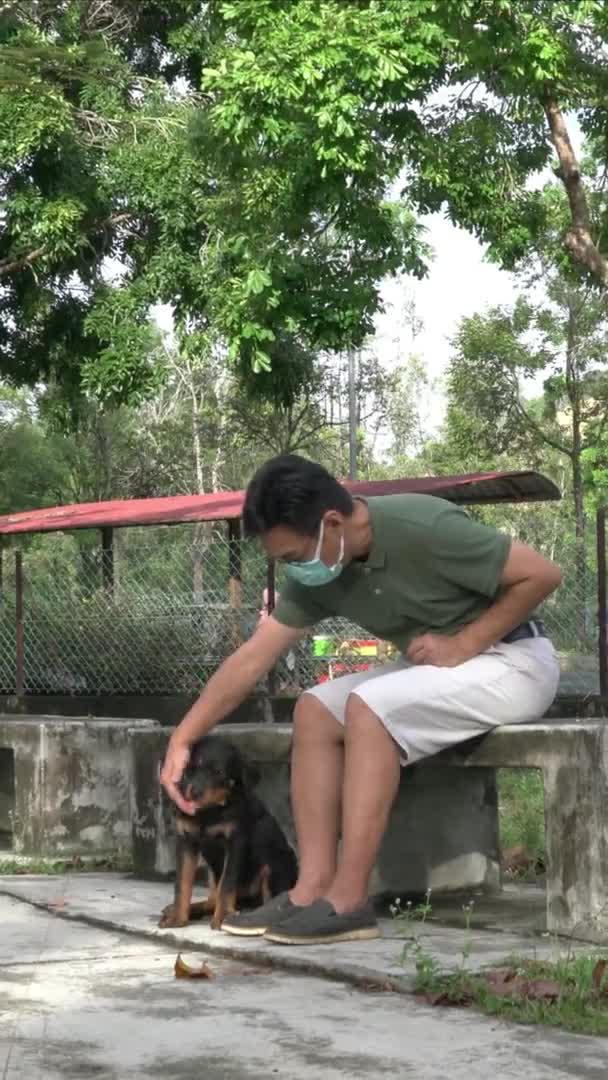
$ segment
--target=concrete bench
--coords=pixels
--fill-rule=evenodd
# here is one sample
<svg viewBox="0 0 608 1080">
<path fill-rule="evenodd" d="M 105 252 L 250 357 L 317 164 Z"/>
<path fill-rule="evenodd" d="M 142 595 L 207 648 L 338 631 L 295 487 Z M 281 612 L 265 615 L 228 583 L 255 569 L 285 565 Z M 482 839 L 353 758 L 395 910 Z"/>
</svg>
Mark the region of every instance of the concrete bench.
<svg viewBox="0 0 608 1080">
<path fill-rule="evenodd" d="M 3 849 L 18 854 L 48 857 L 129 852 L 131 844 L 132 764 L 130 741 L 137 732 L 159 726 L 153 721 L 95 720 L 88 718 L 62 719 L 46 716 L 17 717 L 0 714 L 0 839 Z"/>
<path fill-rule="evenodd" d="M 547 930 L 599 943 L 608 939 L 608 722 L 551 720 L 535 724 L 504 727 L 480 739 L 406 769 L 372 881 L 373 894 L 400 896 L 458 890 L 499 890 L 500 882 L 498 819 L 495 771 L 498 767 L 538 768 L 543 773 L 548 864 L 547 877 Z M 142 876 L 168 875 L 174 869 L 172 812 L 159 792 L 158 772 L 171 729 L 159 728 L 133 732 L 134 770 L 133 852 L 136 872 Z M 259 793 L 294 841 L 289 798 L 290 725 L 224 725 L 221 733 L 233 739 L 261 771 Z"/>
<path fill-rule="evenodd" d="M 547 869 L 546 882 L 547 930 L 589 941 L 608 942 L 608 718 L 604 720 L 551 720 L 533 724 L 503 727 L 484 738 L 438 756 L 449 765 L 495 768 L 512 767 L 537 768 L 543 775 Z"/>
</svg>

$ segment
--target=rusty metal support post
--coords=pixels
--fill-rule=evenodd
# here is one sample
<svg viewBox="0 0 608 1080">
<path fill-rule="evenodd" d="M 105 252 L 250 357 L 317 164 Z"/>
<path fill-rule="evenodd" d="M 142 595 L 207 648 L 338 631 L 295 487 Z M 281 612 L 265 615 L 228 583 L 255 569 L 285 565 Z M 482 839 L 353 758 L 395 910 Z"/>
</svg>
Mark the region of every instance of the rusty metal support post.
<svg viewBox="0 0 608 1080">
<path fill-rule="evenodd" d="M 15 595 L 16 669 L 15 683 L 16 695 L 20 698 L 24 693 L 24 652 L 23 587 L 23 566 L 21 550 L 16 550 L 15 555 Z"/>
<path fill-rule="evenodd" d="M 230 519 L 228 524 L 229 572 L 229 602 L 231 610 L 231 634 L 232 646 L 235 650 L 242 642 L 241 624 L 242 590 L 242 561 L 241 538 L 241 524 L 240 519 Z"/>
<path fill-rule="evenodd" d="M 267 561 L 267 610 L 270 615 L 274 609 L 276 602 L 276 572 L 275 563 L 272 559 Z M 268 693 L 271 698 L 276 695 L 278 688 L 278 672 L 275 664 L 268 673 L 268 678 L 267 682 L 268 688 Z"/>
<path fill-rule="evenodd" d="M 104 589 L 109 593 L 113 593 L 114 587 L 114 529 L 110 526 L 103 526 L 101 529 L 102 553 L 102 581 Z"/>
<path fill-rule="evenodd" d="M 599 677 L 600 694 L 604 697 L 608 697 L 608 621 L 606 547 L 606 508 L 603 506 L 597 509 L 596 522 L 597 554 L 598 621 L 598 643 Z"/>
</svg>

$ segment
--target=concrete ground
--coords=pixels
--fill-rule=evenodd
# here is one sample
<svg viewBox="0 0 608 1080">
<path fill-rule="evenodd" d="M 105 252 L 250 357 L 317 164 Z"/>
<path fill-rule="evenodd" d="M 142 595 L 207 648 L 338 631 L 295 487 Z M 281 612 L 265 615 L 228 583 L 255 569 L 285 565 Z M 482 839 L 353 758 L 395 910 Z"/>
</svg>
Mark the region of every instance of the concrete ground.
<svg viewBox="0 0 608 1080">
<path fill-rule="evenodd" d="M 76 875 L 66 878 L 1 878 L 0 885 L 0 1073 L 1 1080 L 90 1080 L 273 1080 L 344 1080 L 389 1074 L 421 1080 L 517 1080 L 606 1079 L 606 1041 L 545 1029 L 510 1025 L 457 1009 L 433 1009 L 417 1002 L 407 993 L 388 993 L 373 987 L 379 977 L 400 978 L 396 960 L 400 945 L 388 923 L 388 936 L 380 941 L 296 951 L 230 939 L 200 926 L 177 932 L 156 930 L 150 915 L 167 901 L 168 886 L 137 883 L 114 875 Z M 529 947 L 533 939 L 492 931 L 473 932 L 474 963 L 489 963 L 511 951 L 512 938 Z M 217 977 L 213 982 L 175 980 L 173 972 L 178 933 L 186 960 L 194 965 L 207 957 Z M 431 926 L 427 945 L 453 963 L 462 944 L 462 929 Z"/>
<path fill-rule="evenodd" d="M 499 898 L 464 895 L 448 901 L 432 897 L 433 913 L 440 913 L 441 921 L 404 927 L 390 918 L 381 920 L 383 937 L 378 940 L 306 948 L 272 945 L 259 938 L 240 938 L 210 930 L 208 922 L 195 923 L 183 929 L 161 930 L 156 926 L 161 909 L 172 899 L 172 885 L 161 882 L 144 882 L 121 874 L 101 873 L 81 873 L 52 876 L 23 875 L 0 877 L 0 892 L 46 908 L 50 902 L 57 914 L 171 943 L 177 948 L 194 950 L 358 983 L 380 982 L 400 991 L 413 990 L 415 971 L 414 956 L 403 966 L 400 961 L 406 935 L 415 935 L 422 945 L 436 956 L 445 970 L 460 965 L 465 945 L 470 953 L 469 968 L 476 969 L 498 964 L 513 955 L 553 959 L 571 947 L 571 943 L 557 941 L 536 931 L 544 909 L 544 891 L 532 887 L 507 889 Z M 470 935 L 466 935 L 462 904 L 474 900 Z"/>
</svg>

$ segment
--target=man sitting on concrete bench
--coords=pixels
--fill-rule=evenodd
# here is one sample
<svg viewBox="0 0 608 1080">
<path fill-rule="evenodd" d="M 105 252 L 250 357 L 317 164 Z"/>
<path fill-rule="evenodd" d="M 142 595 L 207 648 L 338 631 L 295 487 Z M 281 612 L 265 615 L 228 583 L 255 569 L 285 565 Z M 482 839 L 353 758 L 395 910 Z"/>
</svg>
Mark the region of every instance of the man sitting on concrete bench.
<svg viewBox="0 0 608 1080">
<path fill-rule="evenodd" d="M 236 935 L 264 935 L 273 943 L 306 944 L 377 937 L 379 930 L 368 896 L 368 883 L 399 785 L 400 768 L 503 724 L 541 719 L 556 694 L 559 675 L 556 654 L 534 610 L 561 583 L 559 568 L 524 544 L 470 518 L 464 510 L 435 496 L 408 494 L 365 499 L 353 496 L 320 465 L 290 454 L 270 460 L 258 470 L 247 490 L 243 514 L 245 534 L 260 538 L 268 556 L 285 564 L 287 581 L 274 612 L 220 668 L 171 737 L 161 777 L 167 792 L 184 811 L 193 811 L 177 788 L 192 744 L 239 705 L 284 652 L 325 617 L 343 616 L 398 647 L 401 660 L 315 686 L 301 695 L 294 712 L 291 793 L 300 864 L 296 888 L 255 910 L 227 917 L 221 928 Z"/>
</svg>

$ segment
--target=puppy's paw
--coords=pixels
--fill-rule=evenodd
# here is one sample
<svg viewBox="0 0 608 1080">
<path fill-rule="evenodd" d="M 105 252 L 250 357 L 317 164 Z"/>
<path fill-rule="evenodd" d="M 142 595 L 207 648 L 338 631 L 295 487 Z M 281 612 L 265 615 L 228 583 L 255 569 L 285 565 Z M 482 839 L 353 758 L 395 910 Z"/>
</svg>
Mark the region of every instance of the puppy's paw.
<svg viewBox="0 0 608 1080">
<path fill-rule="evenodd" d="M 210 925 L 213 930 L 220 930 L 223 922 L 226 917 L 238 914 L 239 913 L 237 909 L 228 909 L 221 914 L 221 916 L 214 913 L 210 921 Z"/>
<path fill-rule="evenodd" d="M 173 907 L 169 906 L 162 911 L 158 924 L 159 928 L 174 928 L 186 926 L 188 923 L 188 919 L 179 919 Z"/>
</svg>

